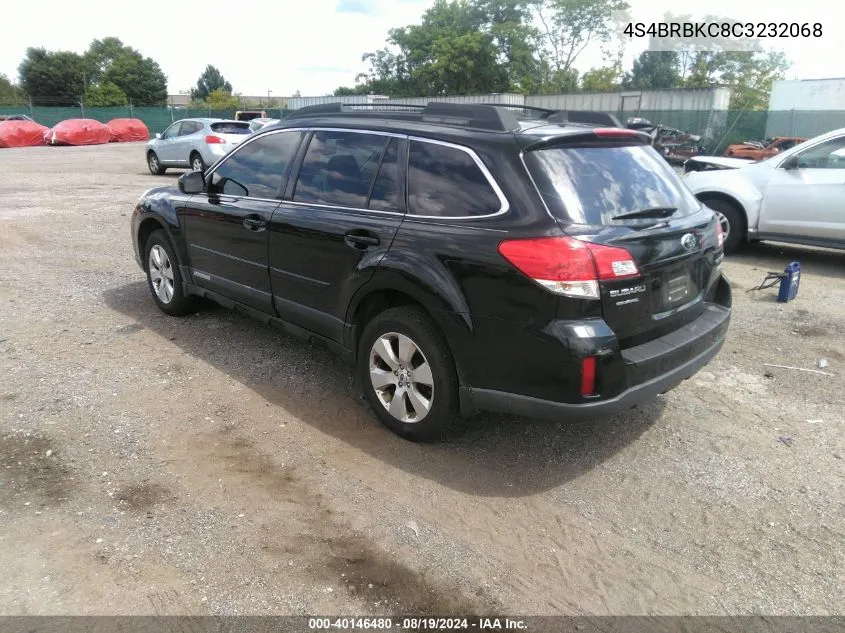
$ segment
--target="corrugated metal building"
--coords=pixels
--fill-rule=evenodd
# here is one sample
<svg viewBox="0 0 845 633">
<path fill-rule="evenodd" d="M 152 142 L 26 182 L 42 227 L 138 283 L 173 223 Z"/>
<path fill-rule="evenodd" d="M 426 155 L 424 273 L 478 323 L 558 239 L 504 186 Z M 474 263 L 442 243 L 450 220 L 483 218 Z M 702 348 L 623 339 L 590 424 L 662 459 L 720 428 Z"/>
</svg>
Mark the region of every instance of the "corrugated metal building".
<svg viewBox="0 0 845 633">
<path fill-rule="evenodd" d="M 813 80 L 787 80 L 774 82 L 769 102 L 769 110 L 766 128 L 766 136 L 802 136 L 811 137 L 835 129 L 845 127 L 845 77 Z"/>
<path fill-rule="evenodd" d="M 649 91 L 624 91 L 608 93 L 577 93 L 561 95 L 533 95 L 525 98 L 525 105 L 554 109 L 585 110 L 598 110 L 619 113 L 637 113 L 643 111 L 695 111 L 728 110 L 731 93 L 728 88 L 693 88 L 684 89 Z"/>
</svg>

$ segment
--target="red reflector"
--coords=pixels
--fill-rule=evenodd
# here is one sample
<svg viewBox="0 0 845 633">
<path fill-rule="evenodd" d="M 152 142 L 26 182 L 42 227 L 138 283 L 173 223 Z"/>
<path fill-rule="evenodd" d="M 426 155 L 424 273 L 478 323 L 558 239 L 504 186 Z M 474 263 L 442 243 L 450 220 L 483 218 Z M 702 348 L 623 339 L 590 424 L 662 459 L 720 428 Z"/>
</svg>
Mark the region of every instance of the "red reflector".
<svg viewBox="0 0 845 633">
<path fill-rule="evenodd" d="M 634 130 L 619 128 L 597 128 L 592 131 L 596 136 L 603 137 L 639 137 L 640 133 Z"/>
<path fill-rule="evenodd" d="M 500 243 L 498 250 L 503 257 L 524 274 L 553 292 L 574 297 L 599 298 L 598 281 L 603 280 L 612 280 L 638 276 L 639 272 L 631 254 L 623 248 L 591 243 L 568 237 L 547 237 L 530 239 L 510 240 Z"/>
<path fill-rule="evenodd" d="M 212 135 L 207 135 L 204 141 L 208 144 L 226 144 L 226 140 L 220 137 Z"/>
<path fill-rule="evenodd" d="M 589 356 L 582 359 L 581 387 L 580 392 L 582 396 L 588 396 L 595 393 L 596 373 L 596 356 Z"/>
</svg>

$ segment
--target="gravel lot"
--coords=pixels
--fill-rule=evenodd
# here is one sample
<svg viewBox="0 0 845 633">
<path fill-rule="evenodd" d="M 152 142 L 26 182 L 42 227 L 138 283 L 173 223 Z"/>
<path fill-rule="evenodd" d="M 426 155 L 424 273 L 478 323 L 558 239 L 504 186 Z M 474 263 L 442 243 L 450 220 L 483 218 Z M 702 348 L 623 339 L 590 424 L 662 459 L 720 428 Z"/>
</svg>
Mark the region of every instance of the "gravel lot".
<svg viewBox="0 0 845 633">
<path fill-rule="evenodd" d="M 141 144 L 78 148 L 33 148 L 0 151 L 0 560 L 0 614 L 356 614 L 489 612 L 531 614 L 842 614 L 845 603 L 845 521 L 843 414 L 845 410 L 845 257 L 837 252 L 762 243 L 727 261 L 735 308 L 728 344 L 702 373 L 647 407 L 595 424 L 556 424 L 485 414 L 464 423 L 440 446 L 408 444 L 380 427 L 359 401 L 348 369 L 328 353 L 216 306 L 180 320 L 157 310 L 132 255 L 128 223 L 134 201 L 146 188 L 175 181 L 177 173 L 155 178 L 146 172 Z M 745 292 L 793 259 L 803 263 L 799 300 L 785 305 L 774 302 L 775 291 Z M 764 363 L 815 369 L 824 357 L 829 375 L 768 367 Z"/>
</svg>

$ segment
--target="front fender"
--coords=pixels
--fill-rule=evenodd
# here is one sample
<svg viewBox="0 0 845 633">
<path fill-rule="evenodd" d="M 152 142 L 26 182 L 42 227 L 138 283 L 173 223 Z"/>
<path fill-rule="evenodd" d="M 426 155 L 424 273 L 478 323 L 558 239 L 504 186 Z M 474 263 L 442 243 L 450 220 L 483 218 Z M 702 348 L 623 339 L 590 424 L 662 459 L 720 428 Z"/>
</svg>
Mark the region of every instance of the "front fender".
<svg viewBox="0 0 845 633">
<path fill-rule="evenodd" d="M 185 242 L 184 233 L 181 229 L 178 210 L 186 204 L 190 197 L 183 194 L 173 187 L 158 187 L 146 191 L 137 202 L 132 216 L 131 227 L 132 239 L 136 257 L 143 268 L 141 250 L 143 246 L 140 239 L 142 226 L 149 220 L 155 220 L 167 233 L 176 250 L 180 259 L 184 264 Z"/>
<path fill-rule="evenodd" d="M 687 185 L 694 195 L 700 199 L 708 196 L 728 198 L 736 202 L 745 214 L 749 233 L 756 233 L 763 199 L 762 193 L 757 186 L 742 174 L 742 170 L 719 170 L 717 171 L 691 172 L 684 178 Z"/>
</svg>

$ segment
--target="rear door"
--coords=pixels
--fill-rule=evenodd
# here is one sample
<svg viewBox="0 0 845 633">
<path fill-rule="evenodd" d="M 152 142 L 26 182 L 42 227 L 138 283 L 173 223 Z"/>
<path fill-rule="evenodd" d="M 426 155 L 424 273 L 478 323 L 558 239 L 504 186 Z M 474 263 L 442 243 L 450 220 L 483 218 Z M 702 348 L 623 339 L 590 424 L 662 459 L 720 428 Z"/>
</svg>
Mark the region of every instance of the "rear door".
<svg viewBox="0 0 845 633">
<path fill-rule="evenodd" d="M 279 206 L 279 199 L 304 133 L 293 130 L 273 133 L 259 137 L 230 154 L 205 177 L 209 182 L 206 193 L 193 195 L 182 213 L 192 276 L 196 284 L 261 311 L 273 314 L 268 259 L 268 230 L 273 212 Z"/>
<path fill-rule="evenodd" d="M 803 237 L 834 245 L 845 244 L 845 136 L 824 141 L 794 155 L 785 162 L 797 157 L 796 168 L 785 169 L 783 163 L 775 169 L 765 188 L 759 224 L 759 233 L 774 236 Z"/>
<path fill-rule="evenodd" d="M 626 249 L 636 266 L 636 275 L 627 276 L 620 262 L 620 278 L 601 282 L 600 288 L 603 316 L 624 346 L 635 345 L 665 334 L 693 320 L 704 308 L 705 297 L 717 279 L 722 252 L 717 243 L 715 215 L 699 203 L 669 165 L 651 147 L 624 143 L 618 140 L 573 141 L 527 152 L 525 161 L 549 210 L 567 234 L 589 242 Z"/>
<path fill-rule="evenodd" d="M 405 206 L 404 171 L 400 166 L 405 164 L 407 155 L 406 139 L 399 135 L 365 132 L 319 129 L 313 131 L 303 156 L 296 180 L 289 182 L 284 201 L 273 214 L 269 246 L 270 272 L 274 305 L 282 318 L 337 341 L 341 341 L 346 308 L 353 293 L 370 278 L 375 267 L 387 251 L 402 220 Z"/>
</svg>

